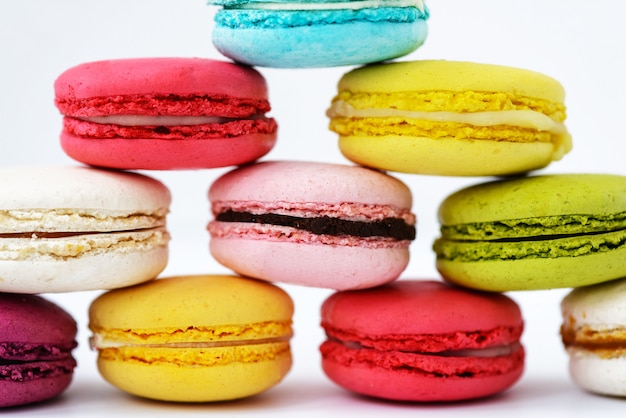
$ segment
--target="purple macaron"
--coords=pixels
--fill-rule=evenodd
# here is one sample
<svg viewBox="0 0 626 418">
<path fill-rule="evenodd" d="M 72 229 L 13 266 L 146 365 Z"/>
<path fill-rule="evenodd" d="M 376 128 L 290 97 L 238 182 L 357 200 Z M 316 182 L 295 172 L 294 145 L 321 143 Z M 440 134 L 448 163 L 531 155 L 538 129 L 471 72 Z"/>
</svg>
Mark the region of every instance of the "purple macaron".
<svg viewBox="0 0 626 418">
<path fill-rule="evenodd" d="M 59 306 L 39 296 L 18 294 L 0 293 L 0 407 L 23 405 L 42 401 L 55 397 L 64 391 L 71 382 L 76 362 L 72 355 L 72 351 L 76 346 L 77 325 L 73 318 Z"/>
</svg>

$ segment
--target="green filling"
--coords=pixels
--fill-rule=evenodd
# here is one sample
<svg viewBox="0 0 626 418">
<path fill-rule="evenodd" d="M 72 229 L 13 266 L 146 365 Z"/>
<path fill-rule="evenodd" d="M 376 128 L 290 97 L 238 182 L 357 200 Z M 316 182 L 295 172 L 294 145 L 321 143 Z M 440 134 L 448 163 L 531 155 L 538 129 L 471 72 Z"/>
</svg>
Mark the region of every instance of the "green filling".
<svg viewBox="0 0 626 418">
<path fill-rule="evenodd" d="M 473 242 L 451 241 L 442 237 L 436 240 L 433 247 L 438 259 L 444 259 L 462 262 L 532 259 L 544 258 L 575 257 L 610 251 L 620 248 L 626 248 L 626 229 L 616 231 L 586 235 L 580 235 L 550 239 L 511 241 L 489 241 Z"/>
<path fill-rule="evenodd" d="M 569 215 L 514 219 L 496 222 L 474 223 L 446 226 L 441 226 L 441 235 L 443 239 L 461 241 L 487 241 L 511 238 L 516 239 L 530 237 L 574 235 L 614 231 L 626 229 L 626 212 L 598 217 L 587 215 Z"/>
</svg>

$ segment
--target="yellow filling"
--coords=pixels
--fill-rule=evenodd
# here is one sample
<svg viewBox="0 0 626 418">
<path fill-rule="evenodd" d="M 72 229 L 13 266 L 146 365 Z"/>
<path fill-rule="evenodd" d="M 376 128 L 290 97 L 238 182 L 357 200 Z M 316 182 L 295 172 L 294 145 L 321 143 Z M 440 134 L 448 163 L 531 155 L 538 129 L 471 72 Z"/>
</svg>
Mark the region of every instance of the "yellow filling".
<svg viewBox="0 0 626 418">
<path fill-rule="evenodd" d="M 612 358 L 626 356 L 626 328 L 618 327 L 599 330 L 586 326 L 574 327 L 570 321 L 570 324 L 564 324 L 561 328 L 561 334 L 564 345 L 569 348 L 577 348 L 592 352 L 596 355 L 602 358 Z"/>
</svg>

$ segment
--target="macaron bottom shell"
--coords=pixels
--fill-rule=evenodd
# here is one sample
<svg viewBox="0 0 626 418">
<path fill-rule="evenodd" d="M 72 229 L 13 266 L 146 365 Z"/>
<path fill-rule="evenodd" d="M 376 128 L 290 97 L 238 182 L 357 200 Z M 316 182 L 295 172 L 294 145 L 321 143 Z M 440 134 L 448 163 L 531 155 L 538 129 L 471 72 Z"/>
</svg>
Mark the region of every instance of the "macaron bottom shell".
<svg viewBox="0 0 626 418">
<path fill-rule="evenodd" d="M 391 136 L 340 136 L 339 141 L 340 151 L 346 158 L 358 164 L 379 169 L 405 173 L 439 175 L 458 176 L 510 175 L 542 168 L 550 164 L 554 158 L 554 144 L 544 142 L 526 143 L 448 138 L 433 138 L 389 135 Z"/>
<path fill-rule="evenodd" d="M 524 367 L 523 350 L 520 350 L 521 357 L 517 358 L 515 367 L 503 373 L 486 373 L 474 376 L 461 374 L 457 376 L 445 376 L 436 372 L 427 372 L 414 369 L 408 366 L 395 368 L 378 367 L 375 363 L 364 362 L 360 364 L 354 362 L 344 363 L 325 358 L 322 362 L 324 372 L 332 380 L 340 386 L 356 393 L 373 397 L 401 401 L 433 402 L 446 401 L 457 401 L 481 398 L 499 393 L 512 386 L 522 376 Z M 433 364 L 441 361 L 442 366 L 450 362 L 451 358 L 444 358 L 440 361 L 436 356 L 429 356 Z"/>
<path fill-rule="evenodd" d="M 184 362 L 183 358 L 187 355 L 196 355 L 203 356 L 205 352 L 211 352 L 211 349 L 179 349 L 171 348 L 167 350 L 177 350 L 180 360 L 170 359 L 160 359 L 152 361 L 145 361 L 133 359 L 109 359 L 99 356 L 98 367 L 103 378 L 117 388 L 134 395 L 157 400 L 179 402 L 207 402 L 232 400 L 251 396 L 266 391 L 281 381 L 291 368 L 292 358 L 289 350 L 281 350 L 271 357 L 252 360 L 245 362 L 231 362 L 226 364 L 209 366 Z"/>
<path fill-rule="evenodd" d="M 74 258 L 57 258 L 41 256 L 39 260 L 0 260 L 0 290 L 4 292 L 35 294 L 47 292 L 52 293 L 94 290 L 111 289 L 133 285 L 154 279 L 167 265 L 169 252 L 166 246 L 159 246 L 147 249 L 140 247 L 138 243 L 138 248 L 112 248 L 106 251 L 92 254 L 87 254 Z"/>
<path fill-rule="evenodd" d="M 575 349 L 570 349 L 569 372 L 572 379 L 577 385 L 589 392 L 598 394 L 611 396 L 626 397 L 626 356 L 622 355 L 618 355 L 610 358 L 604 358 L 587 351 Z"/>
<path fill-rule="evenodd" d="M 7 407 L 31 404 L 45 401 L 53 398 L 59 395 L 63 392 L 70 386 L 73 376 L 71 372 L 65 374 L 57 375 L 50 377 L 41 378 L 25 381 L 0 380 L 0 407 Z"/>
<path fill-rule="evenodd" d="M 93 166 L 121 169 L 140 169 L 163 170 L 224 167 L 252 162 L 266 154 L 272 149 L 276 142 L 276 133 L 270 134 L 248 134 L 226 138 L 181 140 L 173 139 L 127 139 L 115 138 L 109 139 L 101 138 L 93 139 L 83 138 L 64 133 L 61 137 L 61 145 L 66 154 L 75 160 Z"/>
<path fill-rule="evenodd" d="M 446 281 L 465 287 L 496 292 L 519 290 L 542 290 L 560 288 L 579 287 L 614 280 L 626 275 L 626 245 L 606 252 L 593 252 L 587 255 L 579 256 L 548 258 L 533 258 L 513 260 L 492 260 L 471 262 L 459 261 L 437 258 L 436 267 Z"/>
<path fill-rule="evenodd" d="M 405 23 L 371 22 L 356 22 L 336 24 L 324 24 L 278 28 L 230 28 L 217 25 L 213 32 L 213 45 L 224 55 L 238 62 L 250 65 L 279 68 L 306 68 L 339 66 L 363 64 L 391 59 L 405 55 L 415 50 L 426 40 L 427 28 L 425 21 Z"/>
<path fill-rule="evenodd" d="M 210 242 L 210 252 L 218 262 L 242 275 L 263 280 L 339 290 L 370 288 L 390 282 L 398 278 L 409 262 L 409 248 L 372 248 L 353 246 L 322 245 L 299 243 L 226 238 L 222 239 L 213 237 Z"/>
</svg>

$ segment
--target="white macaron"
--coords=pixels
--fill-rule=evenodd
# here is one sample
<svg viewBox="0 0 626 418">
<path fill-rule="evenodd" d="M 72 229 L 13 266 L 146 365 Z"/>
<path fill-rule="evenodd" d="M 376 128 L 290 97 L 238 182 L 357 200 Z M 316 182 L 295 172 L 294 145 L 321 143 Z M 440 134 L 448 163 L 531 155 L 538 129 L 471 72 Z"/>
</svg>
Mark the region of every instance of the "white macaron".
<svg viewBox="0 0 626 418">
<path fill-rule="evenodd" d="M 590 286 L 576 288 L 563 299 L 561 306 L 563 321 L 561 332 L 563 342 L 570 356 L 569 369 L 571 378 L 577 385 L 590 392 L 605 395 L 626 397 L 626 278 Z"/>
<path fill-rule="evenodd" d="M 19 166 L 0 169 L 0 291 L 15 293 L 39 293 L 110 289 L 132 285 L 155 278 L 167 265 L 169 235 L 166 229 L 166 218 L 171 200 L 168 188 L 157 180 L 140 174 L 77 166 Z"/>
</svg>

